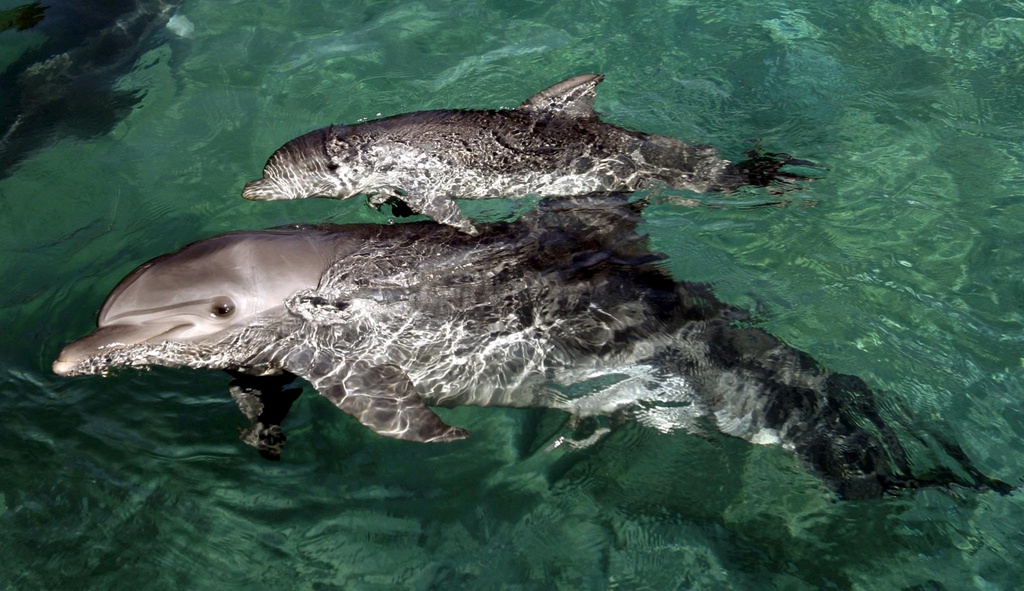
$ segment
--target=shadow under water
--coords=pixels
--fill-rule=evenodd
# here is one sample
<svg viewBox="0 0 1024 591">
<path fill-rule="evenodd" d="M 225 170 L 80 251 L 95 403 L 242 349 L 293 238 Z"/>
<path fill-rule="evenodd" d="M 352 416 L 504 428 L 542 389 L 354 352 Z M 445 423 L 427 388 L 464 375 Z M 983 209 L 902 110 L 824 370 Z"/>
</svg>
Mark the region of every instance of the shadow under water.
<svg viewBox="0 0 1024 591">
<path fill-rule="evenodd" d="M 34 151 L 66 136 L 87 138 L 105 135 L 136 106 L 144 91 L 117 88 L 118 81 L 131 70 L 141 55 L 153 47 L 180 3 L 163 0 L 121 0 L 114 2 L 52 2 L 43 7 L 37 2 L 0 13 L 0 27 L 43 35 L 45 42 L 27 50 L 0 73 L 0 148 L 0 178 L 9 175 L 19 162 Z"/>
</svg>

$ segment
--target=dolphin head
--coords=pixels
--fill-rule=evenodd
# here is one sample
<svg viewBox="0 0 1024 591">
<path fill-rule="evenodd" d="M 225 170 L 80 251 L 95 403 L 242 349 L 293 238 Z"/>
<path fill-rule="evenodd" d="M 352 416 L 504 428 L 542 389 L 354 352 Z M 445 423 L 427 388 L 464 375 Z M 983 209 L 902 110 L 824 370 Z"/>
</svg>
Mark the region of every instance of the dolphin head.
<svg viewBox="0 0 1024 591">
<path fill-rule="evenodd" d="M 130 349 L 165 343 L 191 343 L 216 342 L 283 305 L 288 296 L 300 290 L 315 287 L 333 256 L 333 247 L 324 234 L 312 227 L 224 234 L 189 245 L 177 252 L 151 260 L 125 277 L 109 295 L 99 314 L 96 331 L 66 346 L 53 364 L 53 371 L 59 375 L 76 375 L 102 372 L 111 366 L 128 364 L 119 360 L 117 353 Z"/>
<path fill-rule="evenodd" d="M 334 154 L 338 147 L 333 140 L 335 128 L 324 128 L 306 134 L 290 141 L 274 152 L 265 165 L 262 178 L 245 184 L 243 198 L 260 201 L 298 199 L 318 196 L 323 197 L 346 198 L 359 193 L 344 173 L 346 167 L 339 166 L 339 154 Z"/>
</svg>

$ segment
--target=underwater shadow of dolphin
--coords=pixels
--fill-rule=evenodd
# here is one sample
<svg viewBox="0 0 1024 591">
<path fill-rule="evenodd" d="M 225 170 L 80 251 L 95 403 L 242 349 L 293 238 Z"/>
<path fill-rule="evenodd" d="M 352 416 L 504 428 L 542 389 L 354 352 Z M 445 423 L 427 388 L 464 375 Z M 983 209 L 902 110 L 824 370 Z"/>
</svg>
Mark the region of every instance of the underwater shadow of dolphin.
<svg viewBox="0 0 1024 591">
<path fill-rule="evenodd" d="M 126 117 L 141 99 L 141 91 L 114 89 L 117 82 L 153 44 L 154 38 L 168 23 L 179 3 L 165 0 L 115 0 L 111 2 L 49 2 L 26 27 L 47 34 L 48 40 L 39 47 L 28 51 L 0 73 L 0 155 L 0 178 L 9 175 L 19 162 L 36 150 L 65 136 L 94 137 L 109 132 L 117 122 Z"/>
<path fill-rule="evenodd" d="M 103 304 L 96 331 L 65 347 L 52 367 L 61 376 L 105 374 L 113 368 L 151 365 L 224 369 L 232 373 L 231 393 L 253 425 L 242 437 L 268 458 L 278 458 L 285 439 L 281 425 L 298 393 L 285 387 L 298 375 L 343 411 L 381 435 L 417 442 L 448 442 L 468 437 L 467 430 L 447 425 L 428 407 L 460 405 L 557 408 L 579 418 L 606 416 L 632 420 L 662 431 L 720 432 L 756 443 L 784 445 L 844 499 L 870 498 L 901 489 L 954 484 L 1009 493 L 1011 486 L 981 474 L 955 443 L 945 447 L 955 466 L 916 475 L 894 428 L 879 415 L 873 392 L 857 377 L 833 373 L 766 332 L 749 326 L 750 315 L 721 303 L 705 286 L 672 280 L 636 230 L 640 206 L 609 199 L 549 200 L 516 221 L 481 225 L 478 238 L 430 222 L 394 225 L 296 226 L 218 235 L 145 263 L 122 280 Z"/>
</svg>

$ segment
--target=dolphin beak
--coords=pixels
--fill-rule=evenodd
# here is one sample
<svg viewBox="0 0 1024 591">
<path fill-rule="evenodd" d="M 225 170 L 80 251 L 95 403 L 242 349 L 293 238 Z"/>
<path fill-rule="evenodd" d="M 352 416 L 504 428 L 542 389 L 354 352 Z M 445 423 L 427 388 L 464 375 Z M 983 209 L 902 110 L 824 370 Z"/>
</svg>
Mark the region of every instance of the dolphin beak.
<svg viewBox="0 0 1024 591">
<path fill-rule="evenodd" d="M 81 370 L 80 366 L 91 358 L 132 345 L 140 344 L 165 334 L 181 326 L 153 323 L 155 324 L 121 325 L 112 325 L 99 328 L 88 335 L 65 346 L 51 366 L 54 373 L 61 376 L 77 375 L 81 373 L 95 373 Z"/>
<path fill-rule="evenodd" d="M 76 362 L 66 360 L 63 353 L 53 362 L 52 369 L 54 373 L 60 376 L 67 376 L 77 364 Z"/>
<path fill-rule="evenodd" d="M 246 199 L 260 201 L 264 201 L 282 199 L 281 193 L 278 189 L 275 183 L 268 179 L 263 178 L 249 182 L 245 185 L 242 196 Z"/>
</svg>

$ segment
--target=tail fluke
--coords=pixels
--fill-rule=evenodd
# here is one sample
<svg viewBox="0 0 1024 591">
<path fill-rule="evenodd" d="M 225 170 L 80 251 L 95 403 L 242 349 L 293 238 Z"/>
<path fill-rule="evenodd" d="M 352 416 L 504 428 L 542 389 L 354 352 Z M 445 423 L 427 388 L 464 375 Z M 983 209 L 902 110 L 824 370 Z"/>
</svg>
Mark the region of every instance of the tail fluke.
<svg viewBox="0 0 1024 591">
<path fill-rule="evenodd" d="M 796 186 L 785 187 L 803 181 L 814 181 L 817 177 L 807 175 L 793 168 L 821 168 L 818 164 L 810 161 L 796 158 L 786 153 L 765 152 L 759 144 L 744 154 L 747 158 L 734 164 L 727 170 L 727 174 L 732 176 L 737 185 L 748 185 L 788 190 Z"/>
</svg>

